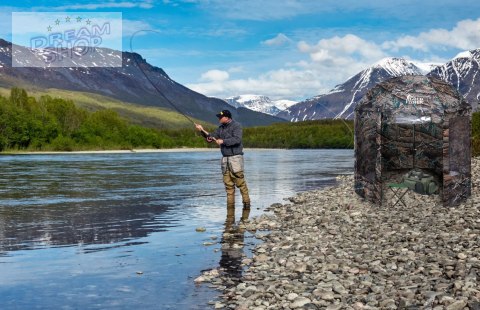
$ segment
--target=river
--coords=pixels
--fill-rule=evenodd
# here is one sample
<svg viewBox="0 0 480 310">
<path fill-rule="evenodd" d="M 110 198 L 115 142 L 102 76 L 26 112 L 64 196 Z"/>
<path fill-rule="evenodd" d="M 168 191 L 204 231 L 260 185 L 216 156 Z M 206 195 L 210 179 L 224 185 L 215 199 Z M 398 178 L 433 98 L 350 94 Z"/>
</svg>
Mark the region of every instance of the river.
<svg viewBox="0 0 480 310">
<path fill-rule="evenodd" d="M 190 152 L 96 154 L 0 155 L 0 301 L 2 309 L 122 309 L 204 309 L 209 307 L 207 303 L 220 294 L 206 285 L 195 285 L 193 281 L 204 270 L 218 267 L 225 256 L 221 249 L 221 240 L 226 218 L 225 195 L 220 170 L 220 151 L 199 151 Z M 334 184 L 336 175 L 353 173 L 353 150 L 245 150 L 245 172 L 252 202 L 251 216 L 259 215 L 267 207 L 299 192 Z M 248 232 L 244 235 L 246 247 L 241 251 L 247 251 L 256 241 Z M 236 223 L 241 215 L 241 200 L 237 189 Z M 206 227 L 206 232 L 196 232 L 195 227 Z"/>
</svg>

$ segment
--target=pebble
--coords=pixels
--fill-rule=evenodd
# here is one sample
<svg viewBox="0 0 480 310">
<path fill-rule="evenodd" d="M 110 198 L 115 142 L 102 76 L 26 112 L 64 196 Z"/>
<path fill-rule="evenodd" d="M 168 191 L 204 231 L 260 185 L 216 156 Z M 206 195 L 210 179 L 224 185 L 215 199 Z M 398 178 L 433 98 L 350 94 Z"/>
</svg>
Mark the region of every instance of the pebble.
<svg viewBox="0 0 480 310">
<path fill-rule="evenodd" d="M 253 257 L 241 257 L 237 260 L 240 268 L 246 268 L 239 281 L 232 281 L 222 269 L 217 276 L 210 273 L 204 273 L 193 281 L 216 283 L 223 294 L 217 304 L 223 304 L 225 309 L 383 309 L 439 309 L 456 310 L 480 308 L 480 289 L 478 283 L 480 264 L 480 157 L 472 159 L 472 196 L 463 204 L 453 207 L 443 207 L 438 195 L 420 195 L 410 191 L 404 196 L 407 206 L 384 203 L 381 207 L 372 205 L 354 193 L 354 179 L 352 175 L 337 177 L 337 185 L 317 190 L 299 193 L 282 204 L 275 204 L 269 207 L 269 212 L 250 219 L 246 229 L 260 241 L 253 250 Z M 388 200 L 392 200 L 391 193 L 385 191 Z"/>
<path fill-rule="evenodd" d="M 453 303 L 446 307 L 446 310 L 461 310 L 468 304 L 465 301 L 461 300 L 462 301 L 457 301 Z"/>
<path fill-rule="evenodd" d="M 320 299 L 328 301 L 330 301 L 334 300 L 334 296 L 333 292 L 323 292 L 318 295 Z"/>
<path fill-rule="evenodd" d="M 298 297 L 294 300 L 293 301 L 291 305 L 291 308 L 295 309 L 298 308 L 303 308 L 307 303 L 308 305 L 311 301 L 311 300 L 305 297 Z"/>
</svg>

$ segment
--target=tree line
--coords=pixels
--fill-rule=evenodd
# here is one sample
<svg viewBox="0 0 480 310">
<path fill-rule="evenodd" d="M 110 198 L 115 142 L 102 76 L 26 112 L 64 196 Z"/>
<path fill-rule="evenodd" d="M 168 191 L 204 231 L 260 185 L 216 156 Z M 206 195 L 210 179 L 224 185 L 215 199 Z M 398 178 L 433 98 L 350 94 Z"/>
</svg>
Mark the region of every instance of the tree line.
<svg viewBox="0 0 480 310">
<path fill-rule="evenodd" d="M 43 96 L 38 99 L 29 96 L 25 90 L 17 88 L 12 88 L 9 98 L 0 96 L 0 151 L 14 151 L 18 150 L 35 151 L 63 151 L 86 150 L 126 149 L 141 148 L 172 148 L 187 145 L 191 147 L 204 147 L 203 141 L 194 135 L 193 130 L 166 130 L 162 131 L 131 124 L 126 120 L 120 117 L 117 112 L 108 109 L 92 112 L 76 107 L 73 101 Z"/>
<path fill-rule="evenodd" d="M 210 147 L 215 148 L 216 144 L 207 144 L 192 128 L 159 130 L 131 124 L 112 109 L 99 110 L 92 112 L 76 107 L 73 101 L 43 96 L 37 99 L 29 96 L 25 90 L 18 88 L 12 88 L 9 97 L 0 96 L 0 151 L 63 151 L 129 149 L 150 148 Z M 279 123 L 266 126 L 245 128 L 243 140 L 245 147 L 258 148 L 354 148 L 353 121 L 337 120 L 316 120 L 294 123 Z M 480 111 L 472 116 L 472 143 L 474 156 L 480 156 Z M 210 132 L 216 128 L 205 128 Z"/>
<path fill-rule="evenodd" d="M 245 147 L 262 148 L 310 149 L 319 148 L 353 148 L 354 144 L 354 140 L 353 121 L 347 120 L 315 120 L 293 123 L 279 123 L 268 126 L 247 128 L 244 129 L 244 143 Z"/>
</svg>

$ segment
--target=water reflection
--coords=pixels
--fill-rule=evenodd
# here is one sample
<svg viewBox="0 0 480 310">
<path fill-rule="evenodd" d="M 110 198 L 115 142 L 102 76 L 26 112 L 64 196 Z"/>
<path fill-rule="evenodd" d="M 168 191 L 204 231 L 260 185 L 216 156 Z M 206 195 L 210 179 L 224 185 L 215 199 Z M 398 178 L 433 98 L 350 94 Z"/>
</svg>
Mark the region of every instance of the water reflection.
<svg viewBox="0 0 480 310">
<path fill-rule="evenodd" d="M 82 250 L 93 251 L 132 244 L 131 240 L 145 237 L 154 232 L 162 232 L 178 225 L 192 225 L 191 218 L 206 221 L 222 221 L 223 213 L 216 212 L 223 208 L 220 203 L 224 194 L 218 178 L 218 171 L 201 163 L 218 161 L 218 154 L 214 152 L 194 153 L 130 154 L 0 156 L 0 253 L 19 250 L 44 248 L 51 246 L 82 246 Z M 293 192 L 310 189 L 334 182 L 335 175 L 346 172 L 352 164 L 351 151 L 249 151 L 246 162 L 251 190 L 251 199 L 261 209 Z M 197 206 L 209 206 L 209 212 L 197 212 Z M 226 228 L 234 230 L 235 225 L 226 221 Z M 226 244 L 233 241 L 225 240 Z"/>
<path fill-rule="evenodd" d="M 225 217 L 224 190 L 219 169 L 212 168 L 220 160 L 217 150 L 210 152 L 146 153 L 142 154 L 0 156 L 0 275 L 1 309 L 52 309 L 60 308 L 93 309 L 130 309 L 136 307 L 147 309 L 203 309 L 213 295 L 207 287 L 197 288 L 192 281 L 202 269 L 221 266 L 228 281 L 224 285 L 235 285 L 242 273 L 241 259 L 256 240 L 244 227 L 238 213 L 236 221 L 229 211 Z M 298 192 L 333 182 L 336 175 L 351 172 L 353 165 L 353 154 L 351 150 L 249 150 L 245 157 L 251 197 L 255 208 L 243 214 L 243 219 L 260 214 L 264 208 Z M 221 252 L 216 252 L 210 247 L 203 246 L 205 235 L 194 232 L 197 226 L 205 226 L 210 233 L 223 233 Z"/>
<path fill-rule="evenodd" d="M 219 264 L 222 269 L 224 276 L 224 284 L 229 287 L 239 284 L 241 278 L 243 269 L 241 264 L 244 256 L 245 236 L 245 223 L 248 219 L 250 212 L 250 208 L 243 208 L 241 217 L 239 223 L 235 223 L 235 208 L 227 208 L 227 215 L 225 223 L 225 228 L 221 242 L 221 256 Z"/>
<path fill-rule="evenodd" d="M 139 200 L 137 205 L 133 209 L 130 203 L 126 204 L 118 201 L 87 202 L 80 204 L 56 204 L 45 206 L 18 208 L 0 208 L 0 252 L 44 248 L 42 247 L 58 246 L 81 245 L 83 250 L 88 252 L 102 250 L 118 246 L 127 246 L 140 243 L 129 241 L 147 236 L 153 232 L 164 231 L 176 224 L 175 220 L 162 218 L 162 214 L 168 211 L 168 207 L 160 204 L 149 204 Z M 104 245 L 99 248 L 92 245 Z"/>
</svg>

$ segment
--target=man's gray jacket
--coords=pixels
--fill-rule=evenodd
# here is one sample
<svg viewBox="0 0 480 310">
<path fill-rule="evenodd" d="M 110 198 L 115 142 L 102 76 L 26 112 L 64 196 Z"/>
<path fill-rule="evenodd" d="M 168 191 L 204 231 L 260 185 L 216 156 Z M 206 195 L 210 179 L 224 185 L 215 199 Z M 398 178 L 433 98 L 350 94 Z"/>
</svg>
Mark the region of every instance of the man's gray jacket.
<svg viewBox="0 0 480 310">
<path fill-rule="evenodd" d="M 243 149 L 242 138 L 243 132 L 241 124 L 237 122 L 232 119 L 229 123 L 220 125 L 210 136 L 219 139 L 223 139 L 223 143 L 221 146 L 221 151 L 222 155 L 227 157 L 237 155 L 243 155 Z"/>
</svg>

